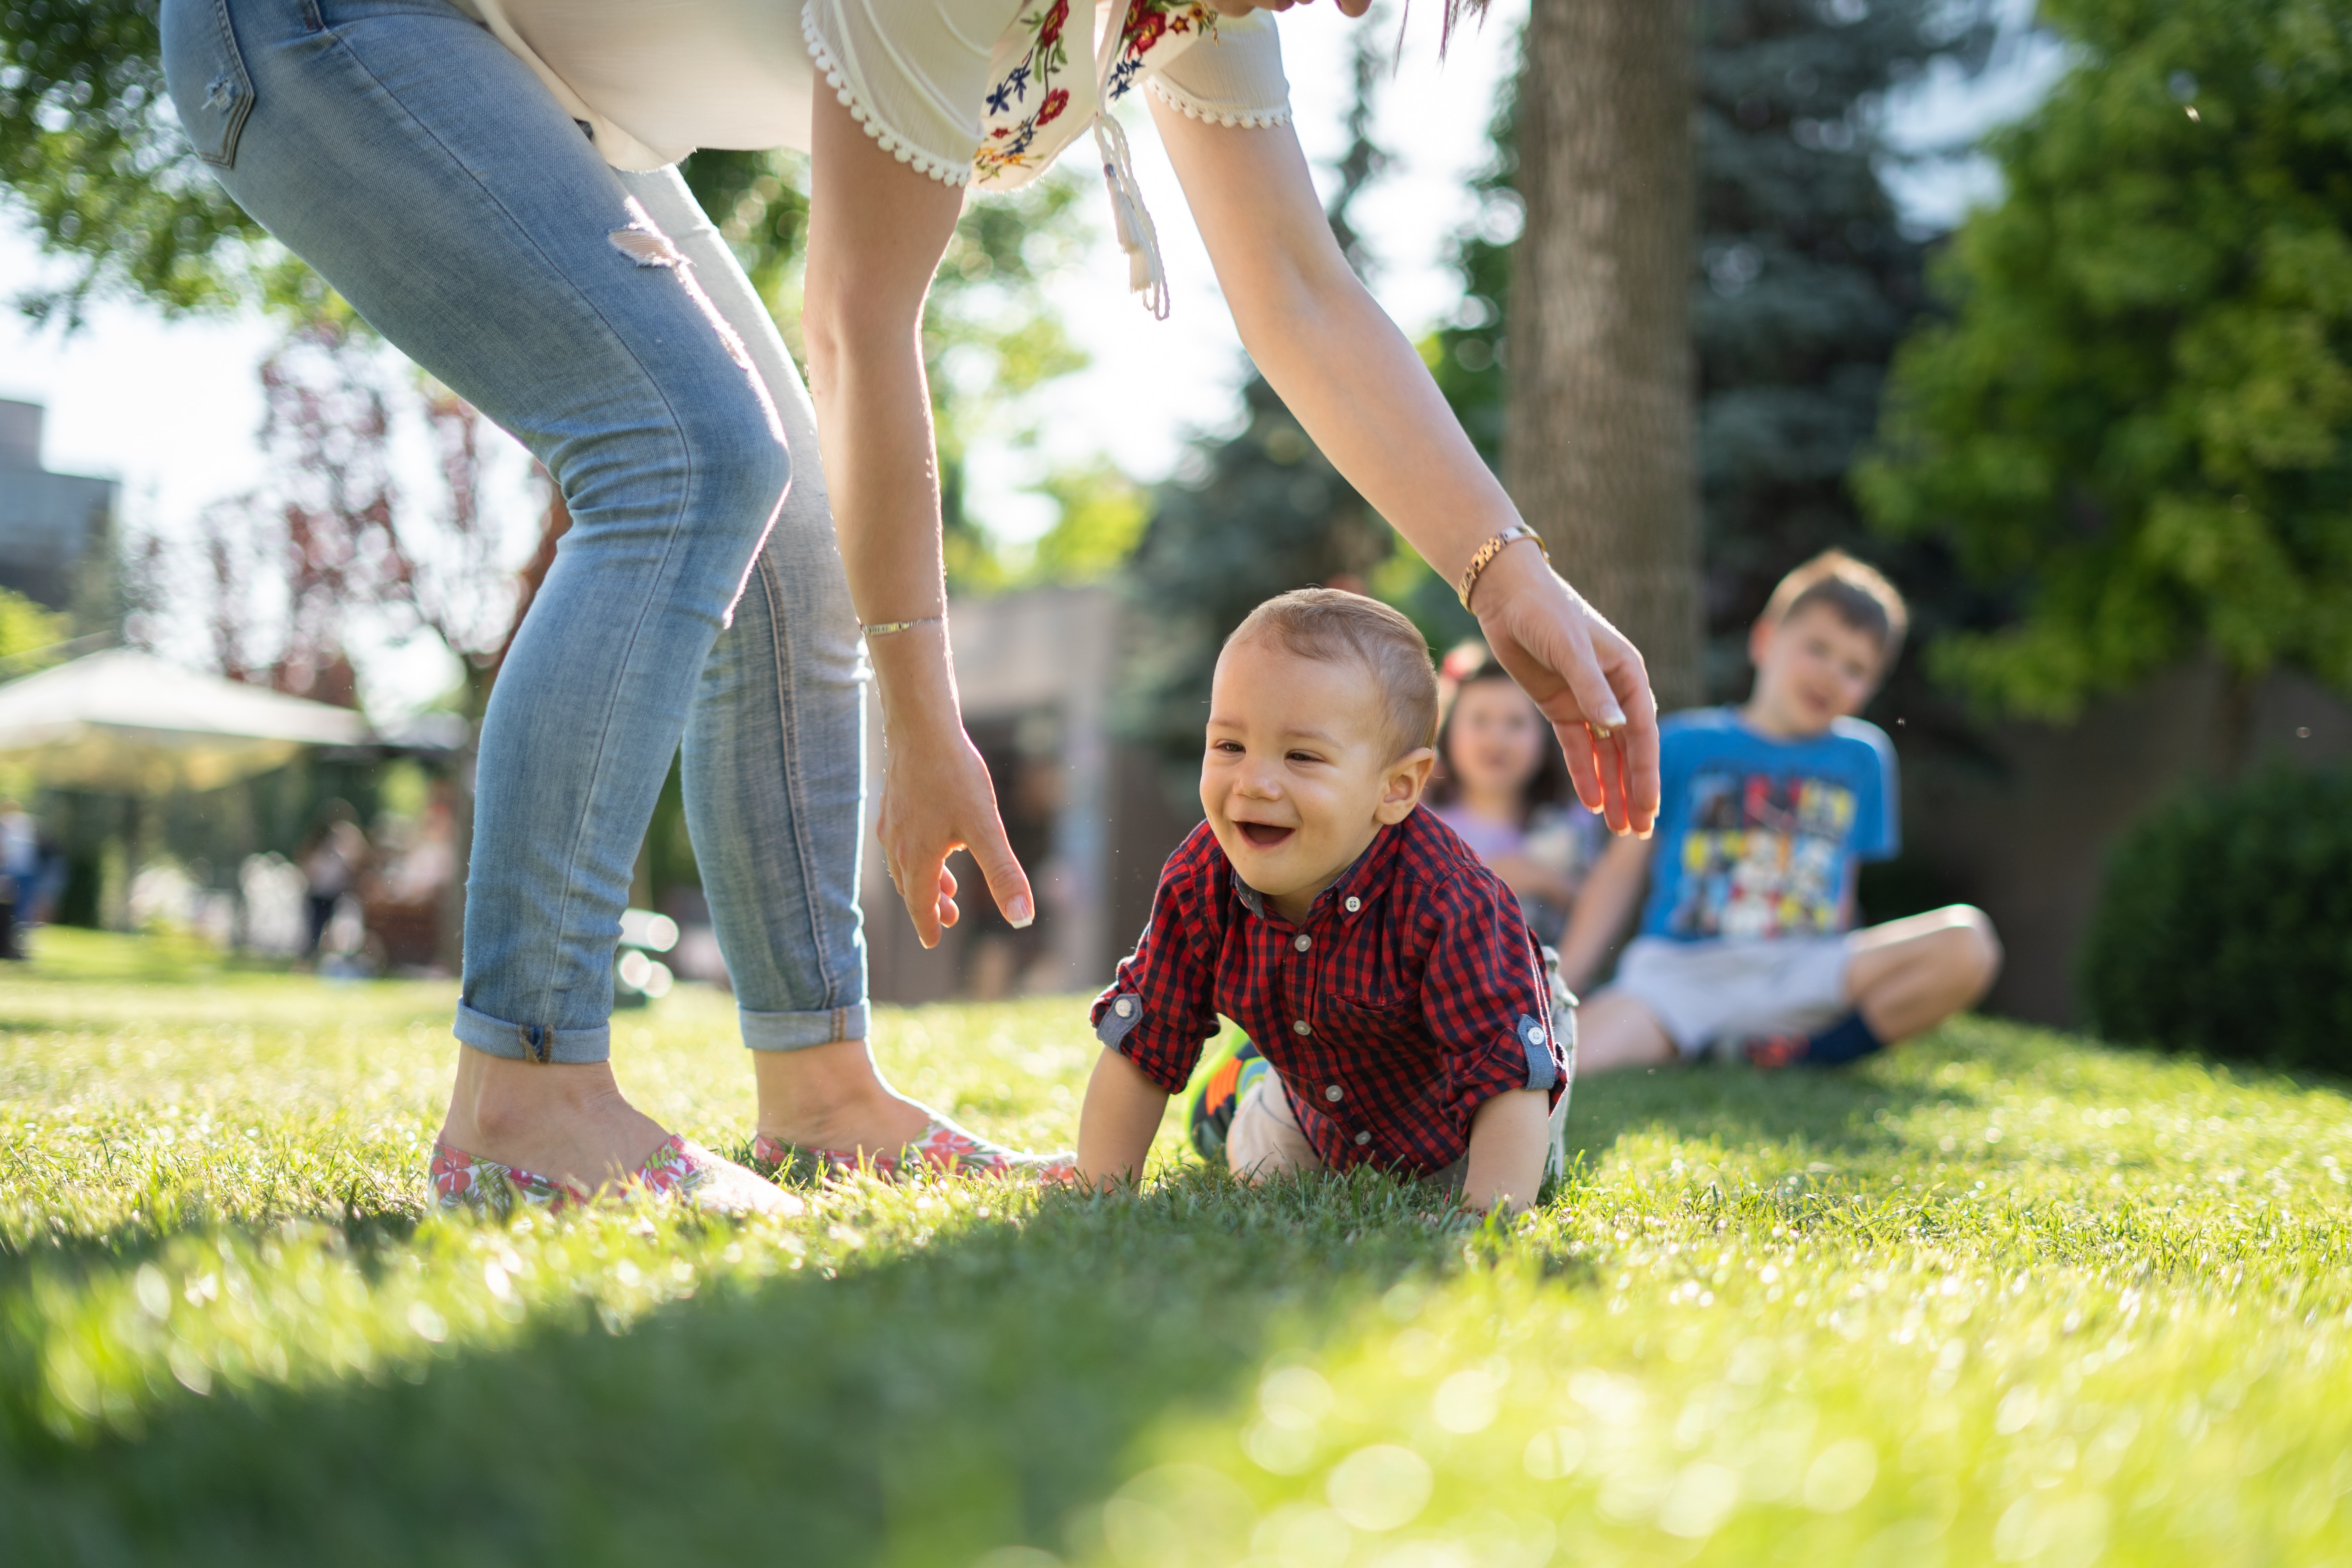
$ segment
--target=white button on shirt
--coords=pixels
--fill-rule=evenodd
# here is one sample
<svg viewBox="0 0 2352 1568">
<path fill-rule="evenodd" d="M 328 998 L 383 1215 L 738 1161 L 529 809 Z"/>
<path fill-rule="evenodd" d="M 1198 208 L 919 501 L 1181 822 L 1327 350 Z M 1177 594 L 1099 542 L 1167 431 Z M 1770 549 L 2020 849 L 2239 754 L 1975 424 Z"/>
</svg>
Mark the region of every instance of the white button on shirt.
<svg viewBox="0 0 2352 1568">
<path fill-rule="evenodd" d="M 1136 1009 L 1134 999 L 1122 996 L 1114 1005 L 1114 1010 L 1122 1018 L 1134 1016 Z"/>
<path fill-rule="evenodd" d="M 1368 1131 L 1357 1132 L 1354 1138 L 1354 1142 L 1359 1146 L 1367 1145 L 1371 1140 L 1371 1133 Z"/>
<path fill-rule="evenodd" d="M 1300 1019 L 1295 1021 L 1292 1026 L 1295 1033 L 1302 1037 L 1311 1035 L 1313 1031 L 1312 1026 L 1307 1020 Z"/>
<path fill-rule="evenodd" d="M 1302 952 L 1308 952 L 1312 945 L 1312 940 L 1310 936 L 1301 932 L 1294 938 L 1293 945 L 1296 951 Z"/>
<path fill-rule="evenodd" d="M 1324 1092 L 1326 1100 L 1336 1103 L 1344 1098 L 1344 1091 L 1340 1085 L 1334 1084 L 1327 1087 Z"/>
<path fill-rule="evenodd" d="M 1360 911 L 1361 905 L 1360 898 L 1354 896 L 1349 896 L 1345 900 L 1344 908 L 1350 913 Z"/>
</svg>

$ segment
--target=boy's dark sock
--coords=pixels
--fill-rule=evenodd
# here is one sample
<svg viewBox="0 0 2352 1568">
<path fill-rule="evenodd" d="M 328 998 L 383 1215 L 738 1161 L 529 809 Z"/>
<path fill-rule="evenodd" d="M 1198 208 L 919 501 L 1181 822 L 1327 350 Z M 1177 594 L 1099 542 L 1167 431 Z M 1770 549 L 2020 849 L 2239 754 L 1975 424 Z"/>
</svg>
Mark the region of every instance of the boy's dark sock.
<svg viewBox="0 0 2352 1568">
<path fill-rule="evenodd" d="M 1803 1059 L 1809 1066 L 1838 1066 L 1856 1060 L 1885 1049 L 1885 1042 L 1878 1037 L 1857 1010 L 1810 1037 Z"/>
</svg>

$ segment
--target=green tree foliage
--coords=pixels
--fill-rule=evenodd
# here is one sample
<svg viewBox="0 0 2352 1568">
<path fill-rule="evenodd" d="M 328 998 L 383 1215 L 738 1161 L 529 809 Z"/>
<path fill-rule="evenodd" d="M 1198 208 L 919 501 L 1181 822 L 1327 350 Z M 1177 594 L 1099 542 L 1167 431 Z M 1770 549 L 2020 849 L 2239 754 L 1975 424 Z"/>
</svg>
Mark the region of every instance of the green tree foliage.
<svg viewBox="0 0 2352 1568">
<path fill-rule="evenodd" d="M 1905 346 L 1877 451 L 1857 482 L 1875 519 L 1897 534 L 1947 541 L 1971 574 L 2006 596 L 2003 622 L 1948 638 L 1935 650 L 1937 669 L 1999 710 L 2053 719 L 2180 658 L 2210 650 L 2242 677 L 2290 664 L 2352 690 L 2352 12 L 2314 0 L 2049 0 L 2041 16 L 2072 43 L 2077 62 L 2042 109 L 1993 141 L 2008 195 L 1967 221 L 1936 279 L 1954 314 Z"/>
<path fill-rule="evenodd" d="M 2341 1073 L 2352 1069 L 2352 775 L 2301 773 L 2280 767 L 2231 788 L 2196 793 L 2139 824 L 2116 845 L 2081 957 L 2082 987 L 2097 1029 L 2111 1039 L 2208 1051 Z"/>
<path fill-rule="evenodd" d="M 1089 464 L 1060 468 L 1048 475 L 1036 489 L 1060 507 L 1056 524 L 1036 542 L 1027 573 L 1037 581 L 1076 584 L 1102 581 L 1117 572 L 1132 553 L 1150 518 L 1144 491 L 1109 459 L 1099 458 Z"/>
<path fill-rule="evenodd" d="M 1876 558 L 1897 574 L 1929 627 L 1967 612 L 1932 542 L 1897 545 L 1870 532 L 1847 491 L 1844 475 L 1874 428 L 1886 363 L 1925 305 L 1921 242 L 1904 232 L 1877 168 L 1892 155 L 1882 137 L 1886 96 L 1940 59 L 1975 70 L 1992 39 L 1985 5 L 1915 0 L 1702 0 L 1697 19 L 1699 244 L 1691 314 L 1700 374 L 1699 428 L 1709 693 L 1732 700 L 1747 689 L 1746 632 L 1780 574 L 1832 544 Z M 1488 461 L 1498 465 L 1505 424 L 1504 325 L 1518 224 L 1517 111 L 1507 93 L 1494 121 L 1494 160 L 1475 182 L 1483 211 L 1456 244 L 1465 295 L 1454 318 L 1423 346 L 1440 385 Z M 1422 603 L 1451 598 L 1433 581 L 1419 591 Z"/>
<path fill-rule="evenodd" d="M 158 0 L 0 0 L 0 187 L 31 220 L 44 250 L 69 263 L 64 282 L 22 293 L 15 302 L 32 318 L 78 323 L 91 297 L 110 286 L 124 286 L 171 311 L 212 308 L 259 295 L 316 304 L 320 293 L 310 273 L 289 261 L 187 151 L 165 91 L 157 29 Z"/>
<path fill-rule="evenodd" d="M 23 595 L 0 587 L 0 679 L 9 679 L 31 673 L 49 661 L 31 657 L 66 641 L 72 636 L 70 616 L 49 610 Z"/>
</svg>

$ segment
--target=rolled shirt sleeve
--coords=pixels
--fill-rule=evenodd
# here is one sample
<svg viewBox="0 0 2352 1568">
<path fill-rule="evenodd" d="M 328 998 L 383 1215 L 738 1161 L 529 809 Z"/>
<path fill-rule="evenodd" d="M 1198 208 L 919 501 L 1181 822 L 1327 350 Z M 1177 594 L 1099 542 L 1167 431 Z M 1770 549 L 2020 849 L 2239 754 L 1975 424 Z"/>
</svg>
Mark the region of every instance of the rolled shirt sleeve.
<svg viewBox="0 0 2352 1568">
<path fill-rule="evenodd" d="M 1094 1002 L 1088 1016 L 1099 1040 L 1136 1064 L 1151 1079 L 1172 1095 L 1185 1089 L 1205 1041 L 1217 1033 L 1213 964 L 1203 959 L 1191 895 L 1172 860 L 1156 893 L 1150 920 L 1133 952 L 1118 965 L 1113 983 Z"/>
<path fill-rule="evenodd" d="M 1464 877 L 1454 879 L 1435 901 L 1439 925 L 1428 955 L 1422 991 L 1424 1023 L 1446 1059 L 1446 1110 L 1465 1128 L 1480 1106 L 1501 1093 L 1525 1089 L 1543 1089 L 1555 1106 L 1567 1085 L 1567 1058 L 1553 1031 L 1549 986 L 1538 949 L 1528 933 L 1515 897 L 1496 879 Z"/>
</svg>

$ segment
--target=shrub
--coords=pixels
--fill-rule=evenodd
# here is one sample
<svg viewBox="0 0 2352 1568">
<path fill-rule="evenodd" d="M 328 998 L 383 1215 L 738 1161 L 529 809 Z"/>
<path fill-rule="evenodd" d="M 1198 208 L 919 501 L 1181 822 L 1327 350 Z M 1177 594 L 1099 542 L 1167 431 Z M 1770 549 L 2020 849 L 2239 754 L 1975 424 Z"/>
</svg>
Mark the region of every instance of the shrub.
<svg viewBox="0 0 2352 1568">
<path fill-rule="evenodd" d="M 2280 1066 L 2352 1073 L 2352 773 L 2301 773 L 2278 767 L 2230 787 L 2200 789 L 2158 811 L 2122 837 L 2112 855 L 2081 961 L 2082 989 L 2097 1029 L 2110 1038 L 2252 1058 Z"/>
</svg>

